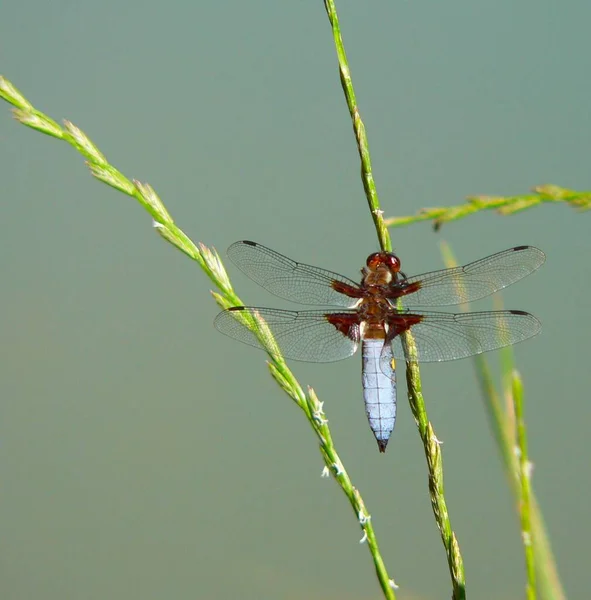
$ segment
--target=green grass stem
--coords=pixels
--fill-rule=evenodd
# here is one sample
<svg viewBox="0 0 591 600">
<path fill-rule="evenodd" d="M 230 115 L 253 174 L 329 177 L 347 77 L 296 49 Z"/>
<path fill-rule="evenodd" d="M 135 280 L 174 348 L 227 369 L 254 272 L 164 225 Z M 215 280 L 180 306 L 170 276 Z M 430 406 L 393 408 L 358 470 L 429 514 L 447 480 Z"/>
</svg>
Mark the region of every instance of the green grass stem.
<svg viewBox="0 0 591 600">
<path fill-rule="evenodd" d="M 520 465 L 518 457 L 527 456 L 527 447 L 523 436 L 523 450 L 518 438 L 517 421 L 521 421 L 525 432 L 525 424 L 523 416 L 522 401 L 518 400 L 520 407 L 515 407 L 515 367 L 514 354 L 510 346 L 500 350 L 504 403 L 496 389 L 488 362 L 483 354 L 473 357 L 474 366 L 489 424 L 503 463 L 515 502 L 522 519 L 522 531 L 527 533 L 521 536 L 526 560 L 527 592 L 534 587 L 536 581 L 540 596 L 545 600 L 566 600 L 542 515 L 530 482 L 531 469 L 529 459 L 526 465 Z M 458 264 L 449 246 L 444 243 L 441 247 L 444 264 L 449 268 Z M 527 474 L 526 492 L 528 508 L 527 523 L 523 525 L 522 507 L 524 498 L 522 473 Z M 500 301 L 495 298 L 495 309 L 501 309 Z M 519 380 L 519 393 L 523 395 L 523 386 Z M 527 596 L 528 600 L 536 596 Z"/>
<path fill-rule="evenodd" d="M 341 83 L 351 118 L 361 163 L 361 176 L 364 189 L 371 213 L 381 249 L 388 252 L 392 251 L 391 240 L 383 216 L 383 212 L 380 207 L 378 196 L 373 174 L 368 142 L 365 127 L 362 120 L 356 98 L 346 54 L 341 34 L 339 21 L 334 0 L 325 0 L 325 7 L 331 27 L 338 60 L 339 74 Z"/>
<path fill-rule="evenodd" d="M 456 536 L 453 532 L 444 495 L 442 458 L 440 448 L 432 426 L 428 420 L 424 399 L 421 391 L 422 387 L 418 364 L 407 359 L 406 375 L 409 401 L 417 422 L 427 461 L 429 489 L 435 520 L 440 531 L 447 558 L 451 579 L 454 600 L 462 600 L 465 596 L 465 580 L 463 562 Z M 348 63 L 334 0 L 323 0 L 331 27 L 337 56 L 340 79 L 352 122 L 361 163 L 361 175 L 365 193 L 381 248 L 385 251 L 391 251 L 392 245 L 380 206 L 372 169 L 367 136 L 355 95 L 350 69 Z M 411 333 L 406 332 L 405 337 L 405 347 L 413 348 L 414 343 Z"/>
<path fill-rule="evenodd" d="M 16 119 L 23 124 L 45 134 L 68 143 L 87 159 L 87 164 L 93 176 L 114 188 L 137 200 L 152 217 L 154 226 L 159 235 L 200 265 L 202 269 L 220 292 L 211 292 L 221 309 L 244 305 L 233 289 L 229 278 L 218 253 L 202 244 L 196 244 L 177 226 L 152 187 L 135 180 L 130 180 L 107 161 L 105 155 L 101 153 L 84 132 L 66 120 L 63 127 L 37 109 L 5 78 L 0 75 L 0 97 L 15 107 L 13 113 Z M 311 387 L 306 393 L 280 355 L 274 352 L 269 354 L 269 370 L 278 384 L 302 410 L 320 441 L 320 449 L 326 465 L 326 473 L 331 473 L 351 504 L 361 529 L 362 540 L 366 542 L 376 569 L 377 576 L 385 597 L 389 600 L 395 600 L 396 585 L 388 573 L 380 553 L 370 514 L 359 491 L 353 484 L 335 448 L 322 405 Z M 263 339 L 270 339 L 265 322 L 249 323 L 252 330 L 260 333 Z"/>
<path fill-rule="evenodd" d="M 517 370 L 512 371 L 512 392 L 517 434 L 517 457 L 519 465 L 518 476 L 521 484 L 520 486 L 521 496 L 519 505 L 522 531 L 522 539 L 524 548 L 527 580 L 526 587 L 526 600 L 536 600 L 536 581 L 535 556 L 533 550 L 533 539 L 531 525 L 531 493 L 530 486 L 531 464 L 528 460 L 526 427 L 524 419 L 523 400 L 523 386 L 521 378 Z"/>
<path fill-rule="evenodd" d="M 400 227 L 424 221 L 432 221 L 435 230 L 439 230 L 444 223 L 461 219 L 485 210 L 495 210 L 501 215 L 511 215 L 534 207 L 544 203 L 565 203 L 580 211 L 585 211 L 591 209 L 591 191 L 580 191 L 572 190 L 551 184 L 544 184 L 533 188 L 533 194 L 502 197 L 503 196 L 471 196 L 467 198 L 467 202 L 459 205 L 445 207 L 423 208 L 415 215 L 388 218 L 384 220 L 385 227 Z"/>
</svg>

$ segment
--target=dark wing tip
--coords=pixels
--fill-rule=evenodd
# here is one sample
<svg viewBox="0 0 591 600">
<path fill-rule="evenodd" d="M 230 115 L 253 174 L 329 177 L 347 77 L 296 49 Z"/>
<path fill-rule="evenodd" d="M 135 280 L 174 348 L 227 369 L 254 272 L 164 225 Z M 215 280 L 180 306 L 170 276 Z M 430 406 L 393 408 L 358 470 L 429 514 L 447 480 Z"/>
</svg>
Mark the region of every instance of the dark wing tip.
<svg viewBox="0 0 591 600">
<path fill-rule="evenodd" d="M 227 254 L 230 256 L 234 251 L 238 249 L 242 246 L 246 245 L 254 247 L 260 245 L 255 242 L 248 240 L 240 240 L 233 243 L 229 246 L 227 250 Z"/>
<path fill-rule="evenodd" d="M 546 259 L 545 253 L 537 247 L 529 245 L 521 245 L 510 249 L 514 252 L 522 252 L 527 257 L 526 260 L 527 264 L 523 264 L 528 270 L 528 274 L 536 270 L 545 263 Z"/>
<path fill-rule="evenodd" d="M 380 453 L 385 453 L 388 442 L 388 440 L 377 440 L 378 446 Z"/>
<path fill-rule="evenodd" d="M 512 250 L 516 252 L 528 251 L 531 253 L 538 254 L 542 259 L 542 264 L 545 260 L 546 256 L 544 252 L 538 248 L 534 246 L 528 245 L 520 245 L 512 248 Z"/>
<path fill-rule="evenodd" d="M 536 335 L 541 331 L 542 325 L 538 318 L 530 313 L 520 310 L 509 310 L 508 313 L 514 315 L 524 318 L 523 322 L 527 321 L 528 323 L 524 330 L 527 335 L 521 339 L 516 341 L 521 341 L 527 339 Z"/>
</svg>

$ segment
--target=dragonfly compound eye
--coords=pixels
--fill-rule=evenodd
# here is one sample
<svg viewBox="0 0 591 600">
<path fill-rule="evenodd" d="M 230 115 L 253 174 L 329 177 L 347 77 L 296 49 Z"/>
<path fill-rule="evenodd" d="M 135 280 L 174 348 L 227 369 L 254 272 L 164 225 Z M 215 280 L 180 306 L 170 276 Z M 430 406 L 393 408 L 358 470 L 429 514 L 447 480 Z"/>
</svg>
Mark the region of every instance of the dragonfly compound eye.
<svg viewBox="0 0 591 600">
<path fill-rule="evenodd" d="M 394 254 L 386 252 L 378 252 L 370 255 L 367 259 L 366 263 L 368 268 L 374 270 L 383 265 L 393 272 L 399 272 L 401 264 L 399 258 Z"/>
</svg>

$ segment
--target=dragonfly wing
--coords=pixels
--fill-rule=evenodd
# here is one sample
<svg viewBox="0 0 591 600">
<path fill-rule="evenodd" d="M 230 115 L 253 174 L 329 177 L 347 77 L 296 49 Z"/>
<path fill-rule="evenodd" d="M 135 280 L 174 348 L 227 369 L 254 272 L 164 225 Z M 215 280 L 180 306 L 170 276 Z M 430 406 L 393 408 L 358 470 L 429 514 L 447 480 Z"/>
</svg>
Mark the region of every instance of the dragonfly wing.
<svg viewBox="0 0 591 600">
<path fill-rule="evenodd" d="M 354 354 L 357 349 L 359 341 L 359 327 L 357 323 L 357 314 L 353 311 L 292 311 L 267 308 L 240 307 L 221 312 L 214 321 L 215 327 L 222 333 L 249 345 L 265 350 L 272 354 L 276 354 L 277 350 L 286 358 L 308 362 L 332 362 L 344 359 Z M 339 329 L 327 319 L 339 324 Z M 344 322 L 348 331 L 347 335 L 341 332 L 345 330 Z M 254 330 L 248 329 L 249 324 L 254 326 Z"/>
<path fill-rule="evenodd" d="M 409 329 L 416 342 L 418 362 L 433 362 L 460 359 L 514 344 L 535 336 L 541 330 L 541 323 L 532 315 L 523 311 L 511 310 L 465 313 L 456 314 L 432 312 L 419 313 L 421 320 Z M 395 358 L 405 359 L 401 336 L 397 335 L 392 341 Z"/>
<path fill-rule="evenodd" d="M 352 307 L 360 296 L 350 298 L 342 292 L 334 289 L 335 281 L 343 289 L 351 288 L 355 291 L 359 290 L 358 284 L 342 275 L 316 267 L 296 262 L 266 247 L 251 241 L 241 241 L 233 244 L 228 249 L 227 253 L 231 260 L 251 279 L 276 296 L 301 304 Z"/>
<path fill-rule="evenodd" d="M 474 301 L 487 296 L 510 285 L 533 272 L 545 262 L 545 254 L 540 250 L 531 246 L 519 246 L 498 253 L 463 266 L 431 272 L 411 277 L 404 281 L 403 286 L 418 286 L 417 291 L 401 298 L 404 307 L 417 306 L 435 306 L 454 305 Z"/>
</svg>

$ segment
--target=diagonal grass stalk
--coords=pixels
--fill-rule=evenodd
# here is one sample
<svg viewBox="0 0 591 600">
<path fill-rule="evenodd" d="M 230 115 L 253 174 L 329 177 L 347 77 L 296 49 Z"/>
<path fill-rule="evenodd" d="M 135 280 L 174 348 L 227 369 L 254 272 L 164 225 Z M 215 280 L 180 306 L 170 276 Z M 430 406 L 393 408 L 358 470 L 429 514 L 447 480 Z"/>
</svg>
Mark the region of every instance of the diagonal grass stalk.
<svg viewBox="0 0 591 600">
<path fill-rule="evenodd" d="M 15 107 L 13 113 L 16 119 L 23 124 L 45 134 L 68 143 L 87 159 L 87 164 L 93 176 L 123 193 L 136 199 L 153 218 L 154 227 L 161 237 L 176 247 L 199 265 L 220 292 L 212 292 L 216 301 L 222 309 L 244 305 L 235 292 L 218 253 L 202 244 L 196 244 L 176 225 L 153 188 L 136 180 L 130 180 L 107 161 L 105 157 L 83 131 L 68 121 L 64 121 L 64 127 L 37 109 L 4 77 L 0 75 L 0 97 Z M 351 504 L 362 531 L 362 540 L 367 543 L 384 596 L 389 600 L 395 600 L 396 585 L 387 572 L 377 541 L 370 514 L 359 491 L 353 484 L 335 448 L 323 408 L 312 387 L 305 392 L 281 356 L 271 348 L 269 366 L 270 372 L 280 387 L 287 393 L 303 412 L 320 441 L 320 452 L 326 464 L 324 474 L 331 473 Z M 247 325 L 268 341 L 268 333 L 263 322 L 258 321 Z"/>
</svg>

